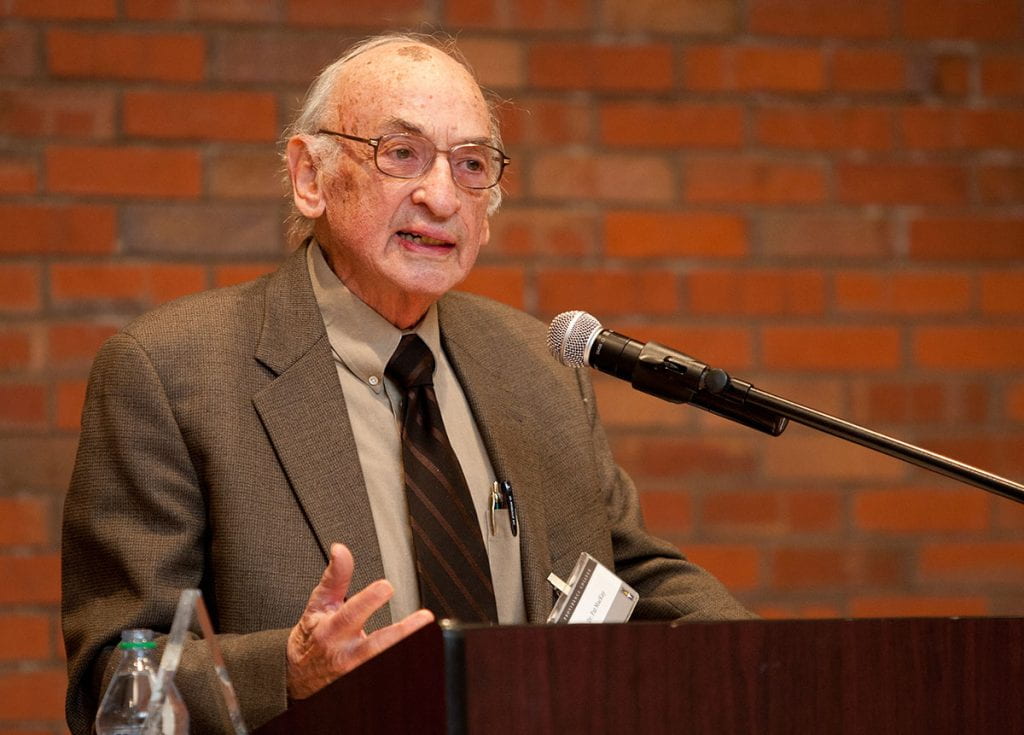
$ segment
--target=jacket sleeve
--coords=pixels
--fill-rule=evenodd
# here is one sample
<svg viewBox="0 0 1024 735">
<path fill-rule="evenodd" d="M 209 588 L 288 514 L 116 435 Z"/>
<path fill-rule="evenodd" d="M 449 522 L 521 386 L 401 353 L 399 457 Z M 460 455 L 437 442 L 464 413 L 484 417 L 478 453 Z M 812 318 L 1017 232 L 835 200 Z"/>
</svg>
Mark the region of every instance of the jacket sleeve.
<svg viewBox="0 0 1024 735">
<path fill-rule="evenodd" d="M 62 552 L 62 620 L 67 650 L 69 683 L 65 708 L 69 726 L 76 735 L 89 733 L 99 700 L 116 663 L 116 645 L 122 629 L 142 626 L 164 634 L 169 630 L 181 590 L 200 587 L 216 627 L 216 601 L 209 595 L 206 543 L 208 528 L 204 492 L 164 387 L 145 350 L 130 334 L 120 333 L 107 342 L 94 363 L 87 393 L 78 454 L 64 509 Z M 285 661 L 286 629 L 217 637 L 249 727 L 255 727 L 286 708 Z M 206 643 L 193 636 L 186 646 L 175 680 L 190 710 L 193 732 L 213 733 L 230 730 Z"/>
<path fill-rule="evenodd" d="M 589 378 L 583 371 L 578 371 L 580 390 L 588 409 L 594 449 L 611 532 L 616 573 L 639 592 L 640 599 L 633 619 L 658 619 L 719 620 L 752 618 L 756 616 L 741 605 L 714 576 L 684 557 L 675 546 L 651 535 L 645 530 L 636 489 L 632 481 L 613 459 L 606 435 L 597 414 L 595 395 Z"/>
</svg>

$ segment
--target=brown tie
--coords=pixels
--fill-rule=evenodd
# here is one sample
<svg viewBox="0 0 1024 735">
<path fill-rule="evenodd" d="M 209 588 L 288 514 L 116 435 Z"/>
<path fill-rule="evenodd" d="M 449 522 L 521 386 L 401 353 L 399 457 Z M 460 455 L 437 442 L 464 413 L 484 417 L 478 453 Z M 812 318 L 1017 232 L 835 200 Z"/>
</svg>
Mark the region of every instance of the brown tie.
<svg viewBox="0 0 1024 735">
<path fill-rule="evenodd" d="M 403 458 L 406 494 L 413 537 L 422 606 L 432 610 L 439 618 L 447 617 L 469 622 L 497 622 L 496 606 L 487 556 L 468 486 L 445 430 L 433 385 L 434 358 L 426 345 L 416 334 L 406 334 L 401 340 L 384 373 L 403 390 L 405 404 L 402 425 Z"/>
</svg>

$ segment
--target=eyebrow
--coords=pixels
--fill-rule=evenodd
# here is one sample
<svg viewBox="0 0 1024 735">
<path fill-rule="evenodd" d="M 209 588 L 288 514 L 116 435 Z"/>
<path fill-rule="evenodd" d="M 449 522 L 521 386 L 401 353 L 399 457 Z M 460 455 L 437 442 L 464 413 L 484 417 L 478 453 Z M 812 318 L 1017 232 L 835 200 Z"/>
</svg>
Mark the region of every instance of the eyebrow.
<svg viewBox="0 0 1024 735">
<path fill-rule="evenodd" d="M 396 117 L 390 117 L 385 121 L 384 128 L 381 134 L 394 133 L 401 132 L 420 136 L 429 139 L 421 127 L 409 121 Z M 475 137 L 466 139 L 455 145 L 470 144 L 480 144 L 495 147 L 496 144 L 492 137 Z"/>
<path fill-rule="evenodd" d="M 418 126 L 401 118 L 391 117 L 385 121 L 384 130 L 387 132 L 403 132 L 420 135 L 423 135 L 423 130 Z"/>
</svg>

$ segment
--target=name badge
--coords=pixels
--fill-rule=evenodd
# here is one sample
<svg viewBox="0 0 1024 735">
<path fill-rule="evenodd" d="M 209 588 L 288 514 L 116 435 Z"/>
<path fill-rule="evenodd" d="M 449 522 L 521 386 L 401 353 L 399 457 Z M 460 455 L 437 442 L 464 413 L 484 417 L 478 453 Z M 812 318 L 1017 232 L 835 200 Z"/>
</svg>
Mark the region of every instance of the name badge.
<svg viewBox="0 0 1024 735">
<path fill-rule="evenodd" d="M 548 576 L 548 580 L 560 593 L 547 619 L 547 623 L 616 623 L 628 621 L 639 599 L 638 593 L 588 553 L 582 552 L 567 582 L 563 581 L 553 573 Z"/>
</svg>

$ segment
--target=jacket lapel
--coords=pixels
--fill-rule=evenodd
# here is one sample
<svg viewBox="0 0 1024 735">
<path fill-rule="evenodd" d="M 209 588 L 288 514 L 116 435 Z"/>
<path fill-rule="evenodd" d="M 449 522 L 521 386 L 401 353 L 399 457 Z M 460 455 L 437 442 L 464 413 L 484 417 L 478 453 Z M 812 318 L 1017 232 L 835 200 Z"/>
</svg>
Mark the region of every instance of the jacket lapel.
<svg viewBox="0 0 1024 735">
<path fill-rule="evenodd" d="M 332 541 L 345 543 L 351 550 L 356 563 L 350 589 L 354 592 L 384 576 L 378 543 L 355 442 L 324 325 L 310 284 L 304 246 L 267 280 L 264 322 L 255 357 L 277 376 L 254 396 L 254 404 L 294 492 L 326 558 Z M 366 626 L 372 629 L 391 623 L 387 604 L 373 615 Z"/>
<path fill-rule="evenodd" d="M 514 489 L 519 512 L 524 596 L 529 622 L 544 622 L 551 607 L 551 590 L 546 580 L 551 564 L 543 499 L 545 473 L 535 460 L 543 454 L 534 447 L 539 438 L 528 430 L 529 420 L 519 409 L 515 394 L 509 390 L 509 375 L 493 367 L 502 364 L 497 356 L 501 354 L 500 335 L 490 349 L 480 347 L 481 338 L 487 339 L 488 329 L 475 321 L 473 309 L 459 300 L 448 298 L 440 300 L 438 313 L 443 345 L 468 401 L 497 477 L 509 481 Z"/>
<path fill-rule="evenodd" d="M 351 590 L 358 590 L 384 575 L 371 509 L 343 396 L 326 333 L 308 275 L 304 248 L 300 248 L 279 270 L 268 278 L 263 326 L 255 357 L 277 376 L 254 396 L 254 405 L 326 559 L 331 542 L 340 541 L 349 546 L 356 561 Z M 518 408 L 517 396 L 508 388 L 509 376 L 494 367 L 502 348 L 497 339 L 487 349 L 480 346 L 482 327 L 474 319 L 474 309 L 459 299 L 442 299 L 438 306 L 443 345 L 465 393 L 497 476 L 511 482 L 516 492 L 521 528 L 523 586 L 529 622 L 543 622 L 551 607 L 551 592 L 546 579 L 551 563 L 543 497 L 546 475 L 535 459 L 543 454 L 535 444 L 542 439 L 528 429 L 531 422 Z M 392 622 L 386 605 L 367 622 L 370 630 Z"/>
</svg>

